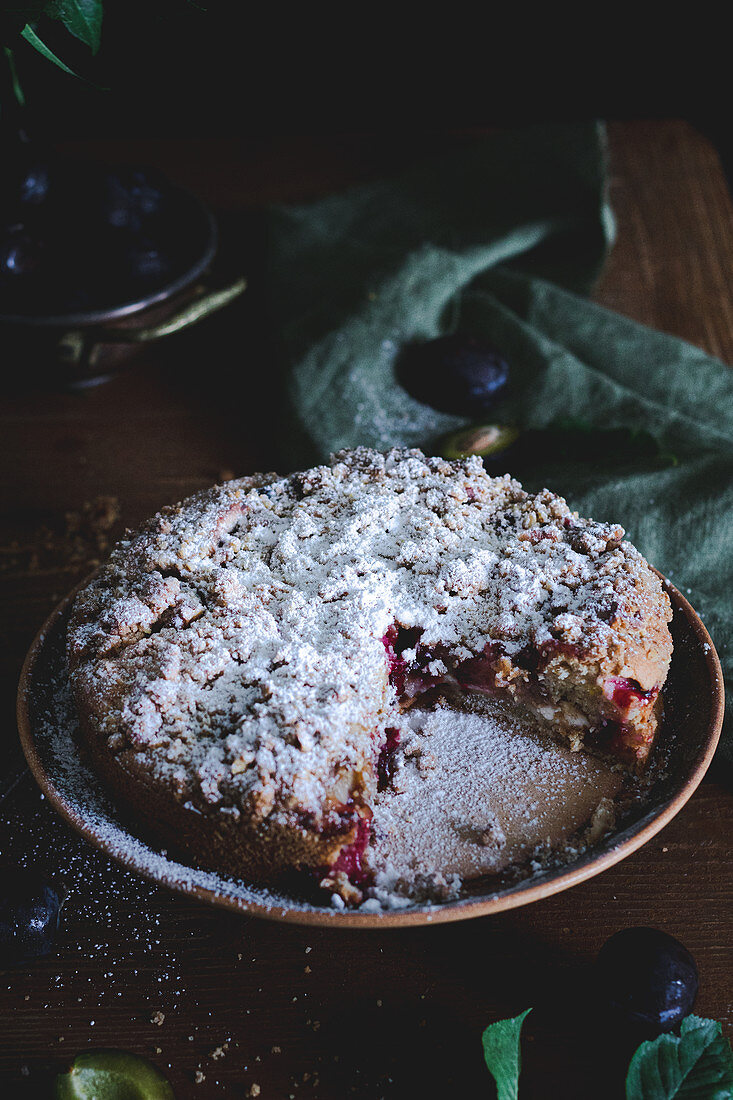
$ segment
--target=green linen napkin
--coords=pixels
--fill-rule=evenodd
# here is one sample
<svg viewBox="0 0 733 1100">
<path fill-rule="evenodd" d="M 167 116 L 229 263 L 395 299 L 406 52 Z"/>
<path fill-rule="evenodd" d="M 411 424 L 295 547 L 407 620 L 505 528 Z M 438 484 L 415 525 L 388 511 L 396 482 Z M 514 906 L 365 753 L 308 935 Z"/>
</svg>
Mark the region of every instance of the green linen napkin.
<svg viewBox="0 0 733 1100">
<path fill-rule="evenodd" d="M 396 382 L 395 361 L 403 345 L 458 330 L 486 338 L 511 363 L 511 388 L 491 419 L 526 429 L 521 441 L 507 456 L 506 465 L 530 490 L 546 486 L 564 495 L 581 514 L 622 523 L 638 549 L 688 596 L 710 629 L 728 677 L 733 673 L 733 371 L 691 345 L 632 322 L 580 297 L 593 286 L 613 237 L 613 220 L 605 195 L 605 133 L 598 124 L 542 126 L 491 137 L 392 180 L 369 184 L 306 206 L 276 209 L 271 215 L 268 290 L 272 318 L 281 341 L 287 411 L 281 434 L 283 463 L 293 468 L 318 462 L 341 447 L 411 445 L 432 451 L 439 436 L 468 422 L 436 411 L 411 398 Z M 733 739 L 729 733 L 721 752 L 733 764 Z"/>
</svg>

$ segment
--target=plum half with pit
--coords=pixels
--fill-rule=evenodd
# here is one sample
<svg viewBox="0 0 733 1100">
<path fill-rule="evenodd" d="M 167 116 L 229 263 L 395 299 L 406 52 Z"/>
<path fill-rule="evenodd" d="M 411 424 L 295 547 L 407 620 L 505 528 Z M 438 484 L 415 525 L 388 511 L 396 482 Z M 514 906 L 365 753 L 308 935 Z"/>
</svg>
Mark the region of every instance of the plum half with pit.
<svg viewBox="0 0 733 1100">
<path fill-rule="evenodd" d="M 455 333 L 422 343 L 410 344 L 401 352 L 396 365 L 397 379 L 406 391 L 417 400 L 440 411 L 476 419 L 492 409 L 509 378 L 509 366 L 493 347 L 483 339 L 462 333 Z"/>
<path fill-rule="evenodd" d="M 18 867 L 0 868 L 0 966 L 20 964 L 47 955 L 52 951 L 59 924 L 60 900 L 57 891 L 39 875 L 32 871 Z"/>
<path fill-rule="evenodd" d="M 594 981 L 601 1003 L 620 1020 L 654 1035 L 674 1029 L 691 1010 L 698 990 L 698 971 L 693 957 L 680 941 L 661 930 L 649 927 L 631 927 L 618 932 L 607 940 L 599 952 L 594 969 Z"/>
<path fill-rule="evenodd" d="M 166 1077 L 148 1060 L 138 1055 L 122 1050 L 99 1050 L 85 1052 L 76 1057 L 68 1072 L 59 1075 L 56 1080 L 56 1100 L 174 1100 L 174 1093 Z"/>
</svg>

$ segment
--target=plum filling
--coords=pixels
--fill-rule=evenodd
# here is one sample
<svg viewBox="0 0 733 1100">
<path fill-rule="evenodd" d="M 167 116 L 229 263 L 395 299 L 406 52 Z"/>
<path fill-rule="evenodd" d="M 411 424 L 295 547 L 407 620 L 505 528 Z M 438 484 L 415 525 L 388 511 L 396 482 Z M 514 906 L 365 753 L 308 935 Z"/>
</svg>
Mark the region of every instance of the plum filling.
<svg viewBox="0 0 733 1100">
<path fill-rule="evenodd" d="M 631 764 L 646 757 L 652 731 L 646 732 L 622 722 L 611 720 L 605 720 L 589 735 L 589 743 L 602 752 L 619 758 Z"/>
<path fill-rule="evenodd" d="M 499 643 L 487 643 L 482 655 L 470 658 L 458 664 L 455 670 L 455 677 L 460 685 L 466 689 L 491 694 L 498 692 L 496 663 L 501 654 L 501 647 Z"/>
<path fill-rule="evenodd" d="M 420 638 L 423 631 L 419 628 L 406 628 L 393 624 L 382 638 L 388 656 L 389 676 L 390 682 L 395 688 L 399 696 L 413 697 L 440 681 L 442 677 L 431 671 L 428 666 L 437 659 L 437 652 L 420 644 Z M 409 663 L 405 656 L 406 652 L 410 654 Z"/>
<path fill-rule="evenodd" d="M 407 662 L 401 655 L 409 646 L 406 636 L 411 632 L 392 624 L 382 638 L 382 642 L 386 651 L 388 660 L 388 670 L 389 680 L 399 695 L 403 694 L 407 672 Z"/>
<path fill-rule="evenodd" d="M 447 649 L 442 646 L 427 647 L 420 642 L 422 628 L 406 628 L 393 623 L 381 640 L 387 653 L 389 680 L 403 703 L 444 682 L 448 677 L 447 661 L 449 657 Z M 405 655 L 409 653 L 409 662 Z"/>
<path fill-rule="evenodd" d="M 329 875 L 344 874 L 354 887 L 364 887 L 371 878 L 370 872 L 363 865 L 364 854 L 369 844 L 371 833 L 371 823 L 369 811 L 363 811 L 355 817 L 356 833 L 354 841 L 342 848 L 336 860 L 329 869 Z M 388 727 L 385 731 L 385 739 L 379 751 L 376 764 L 378 790 L 382 791 L 389 786 L 395 771 L 395 752 L 400 740 L 400 730 L 394 727 Z M 339 818 L 342 829 L 347 822 L 349 816 L 355 812 L 351 808 Z"/>
<path fill-rule="evenodd" d="M 482 653 L 457 663 L 445 646 L 426 646 L 421 643 L 422 630 L 393 624 L 382 639 L 388 656 L 389 678 L 402 706 L 409 706 L 416 696 L 440 685 L 457 685 L 463 689 L 491 695 L 503 695 L 507 689 L 501 664 L 504 649 L 500 642 L 487 642 Z M 637 681 L 622 676 L 607 679 L 603 687 L 604 699 L 612 706 L 599 714 L 593 723 L 576 708 L 566 706 L 569 722 L 574 729 L 585 728 L 591 741 L 603 751 L 635 760 L 643 757 L 653 735 L 653 729 L 641 731 L 632 723 L 631 718 L 654 709 L 659 693 L 659 687 L 645 691 Z M 561 717 L 557 704 L 553 704 L 542 678 L 543 671 L 556 656 L 574 658 L 581 654 L 578 645 L 552 637 L 538 646 L 527 645 L 512 657 L 512 664 L 529 675 L 525 678 L 514 678 L 510 689 L 513 696 L 544 715 L 546 703 Z"/>
<path fill-rule="evenodd" d="M 645 691 L 637 681 L 623 677 L 609 678 L 604 685 L 604 694 L 621 713 L 627 714 L 633 708 L 655 701 L 659 691 L 658 687 Z"/>
<path fill-rule="evenodd" d="M 353 885 L 358 886 L 364 885 L 371 876 L 363 864 L 363 857 L 369 842 L 371 830 L 371 822 L 367 817 L 359 816 L 356 823 L 356 834 L 355 839 L 341 850 L 336 860 L 329 870 L 331 874 L 343 873 Z"/>
<path fill-rule="evenodd" d="M 400 733 L 398 729 L 393 727 L 388 727 L 385 731 L 386 739 L 380 750 L 377 762 L 378 790 L 382 791 L 388 787 L 394 775 L 395 769 L 395 752 L 400 740 Z"/>
</svg>

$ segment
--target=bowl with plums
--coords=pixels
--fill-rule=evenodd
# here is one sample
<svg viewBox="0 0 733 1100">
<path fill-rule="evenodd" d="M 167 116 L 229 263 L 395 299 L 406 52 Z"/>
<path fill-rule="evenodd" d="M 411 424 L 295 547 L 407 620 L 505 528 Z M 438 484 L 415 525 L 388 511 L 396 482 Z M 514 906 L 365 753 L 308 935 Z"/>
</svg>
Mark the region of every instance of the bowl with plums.
<svg viewBox="0 0 733 1100">
<path fill-rule="evenodd" d="M 41 153 L 30 143 L 19 149 L 0 179 L 0 337 L 7 371 L 45 375 L 66 385 L 84 386 L 106 378 L 127 364 L 141 346 L 193 325 L 238 297 L 247 285 L 242 277 L 221 283 L 214 270 L 218 247 L 218 228 L 213 213 L 200 199 L 169 181 L 157 170 L 134 164 L 112 165 Z"/>
</svg>

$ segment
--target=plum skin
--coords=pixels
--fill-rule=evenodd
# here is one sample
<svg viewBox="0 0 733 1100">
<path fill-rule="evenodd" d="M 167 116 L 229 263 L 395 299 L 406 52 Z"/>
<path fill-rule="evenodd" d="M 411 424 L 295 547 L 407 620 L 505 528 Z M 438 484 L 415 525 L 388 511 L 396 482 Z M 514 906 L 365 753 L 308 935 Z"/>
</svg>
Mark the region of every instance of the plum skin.
<svg viewBox="0 0 733 1100">
<path fill-rule="evenodd" d="M 397 379 L 406 391 L 417 400 L 443 412 L 476 418 L 491 411 L 509 378 L 509 365 L 490 344 L 476 337 L 461 333 L 455 333 L 418 344 L 410 344 L 402 350 L 396 365 Z"/>
<path fill-rule="evenodd" d="M 61 904 L 57 892 L 38 875 L 23 868 L 0 868 L 0 966 L 14 965 L 47 955 L 52 951 L 58 929 Z"/>
<path fill-rule="evenodd" d="M 692 1009 L 699 985 L 698 971 L 693 957 L 680 941 L 658 929 L 647 927 L 633 927 L 619 931 L 605 942 L 598 955 L 594 969 L 594 983 L 603 1005 L 630 1025 L 638 1026 L 656 1034 L 673 1030 Z"/>
</svg>

